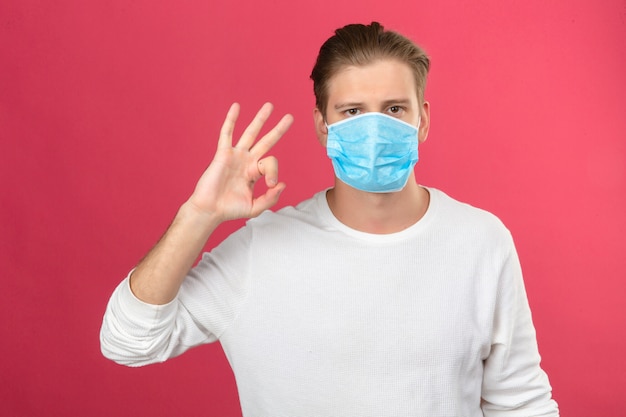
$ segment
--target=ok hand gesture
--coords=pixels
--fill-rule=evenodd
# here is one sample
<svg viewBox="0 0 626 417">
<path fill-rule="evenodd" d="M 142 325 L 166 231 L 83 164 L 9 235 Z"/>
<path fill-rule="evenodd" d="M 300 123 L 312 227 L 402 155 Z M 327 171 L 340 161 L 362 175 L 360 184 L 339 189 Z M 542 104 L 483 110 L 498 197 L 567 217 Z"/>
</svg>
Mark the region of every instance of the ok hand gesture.
<svg viewBox="0 0 626 417">
<path fill-rule="evenodd" d="M 236 103 L 230 107 L 220 133 L 217 151 L 213 160 L 198 182 L 194 191 L 188 202 L 200 212 L 223 221 L 241 218 L 255 217 L 275 204 L 286 185 L 278 180 L 278 161 L 274 156 L 264 156 L 278 141 L 291 126 L 294 117 L 286 115 L 266 134 L 257 141 L 256 139 L 274 107 L 269 103 L 263 105 L 235 145 L 233 146 L 233 132 L 241 107 Z M 267 191 L 256 198 L 253 193 L 254 186 L 261 177 L 265 177 Z"/>
</svg>

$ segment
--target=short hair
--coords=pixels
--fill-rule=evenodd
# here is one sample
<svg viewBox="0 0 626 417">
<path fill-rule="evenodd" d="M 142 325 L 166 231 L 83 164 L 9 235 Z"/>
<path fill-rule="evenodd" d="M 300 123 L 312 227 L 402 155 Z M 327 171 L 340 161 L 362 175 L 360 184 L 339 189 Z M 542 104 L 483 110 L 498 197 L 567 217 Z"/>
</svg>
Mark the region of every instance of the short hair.
<svg viewBox="0 0 626 417">
<path fill-rule="evenodd" d="M 430 65 L 430 61 L 424 50 L 409 39 L 399 33 L 387 30 L 378 22 L 373 22 L 369 25 L 357 24 L 351 24 L 335 30 L 335 34 L 322 45 L 310 77 L 313 81 L 313 87 L 316 100 L 316 106 L 325 118 L 328 101 L 328 82 L 340 69 L 346 66 L 365 66 L 375 61 L 383 59 L 394 59 L 409 65 L 413 73 L 419 102 L 423 104 L 426 80 Z"/>
</svg>

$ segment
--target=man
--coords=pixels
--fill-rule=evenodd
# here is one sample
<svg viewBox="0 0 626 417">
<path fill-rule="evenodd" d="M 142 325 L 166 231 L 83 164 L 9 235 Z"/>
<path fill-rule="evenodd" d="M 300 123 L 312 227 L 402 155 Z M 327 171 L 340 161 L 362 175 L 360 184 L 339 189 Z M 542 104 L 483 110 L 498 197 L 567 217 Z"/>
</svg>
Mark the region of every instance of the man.
<svg viewBox="0 0 626 417">
<path fill-rule="evenodd" d="M 235 103 L 229 111 L 220 134 L 216 155 L 189 199 L 181 207 L 166 234 L 115 291 L 108 306 L 101 333 L 103 354 L 120 363 L 135 366 L 166 360 L 194 346 L 219 340 L 235 373 L 244 416 L 558 416 L 546 375 L 540 368 L 536 340 L 516 252 L 509 232 L 493 215 L 454 200 L 438 190 L 417 185 L 414 175 L 418 144 L 428 137 L 430 110 L 423 96 L 429 60 L 422 50 L 407 39 L 374 23 L 341 27 L 322 47 L 312 74 L 317 102 L 314 114 L 316 134 L 332 160 L 336 176 L 334 187 L 316 194 L 313 198 L 275 213 L 268 211 L 286 185 L 278 180 L 277 160 L 265 154 L 290 127 L 293 118 L 286 114 L 271 131 L 255 141 L 272 108 L 266 103 L 233 147 L 232 134 L 240 108 Z M 191 267 L 208 238 L 221 222 L 237 218 L 253 218 L 245 225 Z M 261 197 L 253 198 L 253 185 L 263 177 L 268 189 Z"/>
</svg>

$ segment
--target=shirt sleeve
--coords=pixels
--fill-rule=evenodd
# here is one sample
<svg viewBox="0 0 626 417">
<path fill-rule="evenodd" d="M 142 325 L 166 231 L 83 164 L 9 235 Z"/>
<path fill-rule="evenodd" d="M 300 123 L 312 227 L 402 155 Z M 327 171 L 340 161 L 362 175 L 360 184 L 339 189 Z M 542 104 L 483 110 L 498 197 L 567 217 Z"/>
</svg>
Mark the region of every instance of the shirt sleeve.
<svg viewBox="0 0 626 417">
<path fill-rule="evenodd" d="M 559 417 L 558 405 L 551 397 L 551 388 L 546 373 L 541 369 L 535 331 L 524 285 L 520 266 L 516 251 L 513 246 L 501 270 L 493 327 L 491 350 L 489 356 L 484 362 L 484 369 L 482 391 L 482 407 L 485 417 Z"/>
<path fill-rule="evenodd" d="M 193 317 L 182 307 L 178 298 L 165 305 L 154 305 L 143 302 L 134 296 L 130 288 L 128 276 L 117 286 L 110 299 L 104 317 L 100 333 L 101 350 L 104 356 L 120 364 L 128 366 L 141 366 L 161 362 L 181 354 L 191 347 L 216 340 L 216 337 L 194 324 Z"/>
<path fill-rule="evenodd" d="M 179 355 L 191 348 L 202 344 L 215 342 L 235 319 L 239 309 L 246 300 L 250 286 L 248 257 L 251 238 L 251 233 L 248 227 L 243 227 L 228 237 L 209 253 L 204 253 L 199 263 L 186 276 L 175 299 L 164 305 L 153 305 L 143 302 L 134 296 L 130 288 L 128 276 L 115 290 L 108 303 L 100 333 L 101 350 L 104 356 L 118 363 L 129 366 L 140 366 L 160 362 Z"/>
</svg>

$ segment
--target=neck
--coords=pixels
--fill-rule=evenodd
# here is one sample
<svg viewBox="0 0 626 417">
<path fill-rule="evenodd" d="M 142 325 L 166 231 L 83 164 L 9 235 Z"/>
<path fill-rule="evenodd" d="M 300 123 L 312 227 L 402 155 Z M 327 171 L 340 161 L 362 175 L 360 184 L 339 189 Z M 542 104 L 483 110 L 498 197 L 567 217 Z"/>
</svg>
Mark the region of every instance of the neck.
<svg viewBox="0 0 626 417">
<path fill-rule="evenodd" d="M 405 188 L 398 192 L 390 193 L 370 193 L 357 190 L 337 180 L 334 188 L 328 191 L 327 200 L 330 208 L 337 219 L 347 226 L 363 232 L 377 234 L 387 234 L 401 231 L 413 225 L 423 217 L 428 207 L 430 196 L 427 190 L 417 184 L 414 178 L 410 178 Z"/>
</svg>

